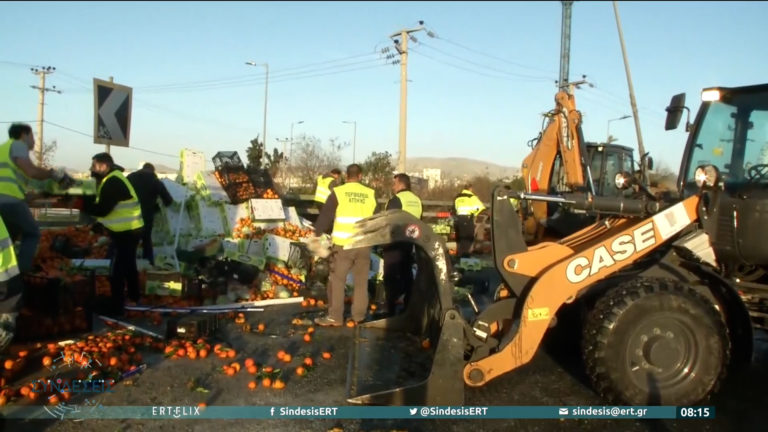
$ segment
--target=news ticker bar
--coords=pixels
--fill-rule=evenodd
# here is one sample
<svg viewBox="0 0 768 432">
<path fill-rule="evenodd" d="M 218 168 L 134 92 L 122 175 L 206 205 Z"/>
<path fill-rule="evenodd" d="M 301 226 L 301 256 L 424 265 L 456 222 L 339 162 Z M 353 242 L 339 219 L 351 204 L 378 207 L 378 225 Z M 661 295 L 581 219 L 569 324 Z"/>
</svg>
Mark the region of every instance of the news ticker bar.
<svg viewBox="0 0 768 432">
<path fill-rule="evenodd" d="M 44 407 L 7 407 L 0 412 L 0 416 L 13 419 L 49 419 L 53 417 L 63 419 L 274 419 L 453 419 L 661 419 L 702 418 L 712 420 L 715 416 L 715 408 L 711 406 L 692 407 L 658 406 L 492 406 L 485 407 L 471 406 L 409 406 L 344 406 L 332 407 L 310 406 L 212 406 L 208 407 L 186 406 L 97 406 L 60 405 Z"/>
</svg>

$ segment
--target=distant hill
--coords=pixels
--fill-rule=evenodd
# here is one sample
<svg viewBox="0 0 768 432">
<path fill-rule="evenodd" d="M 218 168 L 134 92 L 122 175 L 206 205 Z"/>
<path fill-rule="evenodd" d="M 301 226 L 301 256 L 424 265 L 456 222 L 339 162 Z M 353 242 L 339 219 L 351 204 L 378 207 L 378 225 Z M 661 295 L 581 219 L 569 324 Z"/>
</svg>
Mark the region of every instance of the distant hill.
<svg viewBox="0 0 768 432">
<path fill-rule="evenodd" d="M 444 158 L 416 157 L 407 159 L 407 171 L 412 173 L 421 171 L 426 168 L 434 168 L 441 169 L 443 178 L 458 177 L 456 178 L 471 177 L 477 175 L 487 175 L 493 179 L 507 177 L 513 177 L 519 174 L 519 168 L 503 166 L 489 162 L 466 158 Z"/>
</svg>

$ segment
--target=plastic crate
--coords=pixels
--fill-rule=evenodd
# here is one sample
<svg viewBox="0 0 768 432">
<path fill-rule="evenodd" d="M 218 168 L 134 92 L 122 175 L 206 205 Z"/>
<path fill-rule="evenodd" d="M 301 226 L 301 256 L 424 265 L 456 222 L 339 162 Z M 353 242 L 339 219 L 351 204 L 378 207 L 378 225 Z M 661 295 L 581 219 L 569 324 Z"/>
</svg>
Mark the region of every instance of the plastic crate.
<svg viewBox="0 0 768 432">
<path fill-rule="evenodd" d="M 224 152 L 219 152 L 214 155 L 213 160 L 215 170 L 218 171 L 223 169 L 226 170 L 238 168 L 245 169 L 241 159 L 236 151 L 222 151 Z"/>
<path fill-rule="evenodd" d="M 241 204 L 251 199 L 257 198 L 259 195 L 251 182 L 247 180 L 247 182 L 231 183 L 224 186 L 224 190 L 228 197 L 231 204 Z"/>
<path fill-rule="evenodd" d="M 260 169 L 256 170 L 251 170 L 247 173 L 258 195 L 257 197 L 261 198 L 265 192 L 269 189 L 275 190 L 275 185 L 273 179 L 268 170 L 264 169 Z"/>
</svg>

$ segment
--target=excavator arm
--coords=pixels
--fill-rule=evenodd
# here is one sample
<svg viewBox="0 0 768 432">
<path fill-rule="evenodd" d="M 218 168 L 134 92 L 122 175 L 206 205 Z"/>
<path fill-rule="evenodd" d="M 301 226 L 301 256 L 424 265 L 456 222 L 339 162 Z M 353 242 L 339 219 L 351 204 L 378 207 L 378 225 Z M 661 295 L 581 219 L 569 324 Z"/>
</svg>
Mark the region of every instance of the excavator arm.
<svg viewBox="0 0 768 432">
<path fill-rule="evenodd" d="M 549 193 L 566 189 L 573 190 L 587 185 L 592 192 L 590 176 L 583 160 L 585 151 L 582 136 L 580 132 L 581 114 L 576 109 L 575 96 L 560 90 L 555 96 L 556 108 L 547 114 L 549 121 L 530 154 L 522 161 L 522 174 L 525 184 L 525 192 L 530 193 L 536 192 Z M 524 234 L 528 242 L 541 239 L 548 215 L 547 202 L 531 202 L 522 208 Z M 560 179 L 553 179 L 553 168 L 559 154 L 562 168 Z"/>
</svg>

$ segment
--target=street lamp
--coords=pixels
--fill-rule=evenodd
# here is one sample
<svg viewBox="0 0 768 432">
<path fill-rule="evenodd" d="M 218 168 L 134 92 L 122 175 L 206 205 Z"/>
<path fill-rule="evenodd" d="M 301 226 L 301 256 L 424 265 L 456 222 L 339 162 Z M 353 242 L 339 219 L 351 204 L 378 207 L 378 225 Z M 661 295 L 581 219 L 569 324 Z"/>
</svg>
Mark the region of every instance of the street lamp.
<svg viewBox="0 0 768 432">
<path fill-rule="evenodd" d="M 266 151 L 266 142 L 267 136 L 266 132 L 267 110 L 268 88 L 269 67 L 267 63 L 257 63 L 250 61 L 245 63 L 246 65 L 257 66 L 265 66 L 265 84 L 264 103 L 263 126 L 263 137 L 262 141 L 264 144 Z"/>
<path fill-rule="evenodd" d="M 606 142 L 610 145 L 610 137 L 611 139 L 610 130 L 610 123 L 613 121 L 622 120 L 633 117 L 630 115 L 625 115 L 618 118 L 608 120 L 607 125 L 607 138 Z"/>
<path fill-rule="evenodd" d="M 290 143 L 289 160 L 292 159 L 293 139 L 293 129 L 295 124 L 300 124 L 304 123 L 303 119 L 302 121 L 294 122 L 291 123 L 290 138 Z"/>
<path fill-rule="evenodd" d="M 341 123 L 349 124 L 353 124 L 353 161 L 351 162 L 355 163 L 356 161 L 356 121 L 344 121 Z"/>
</svg>

